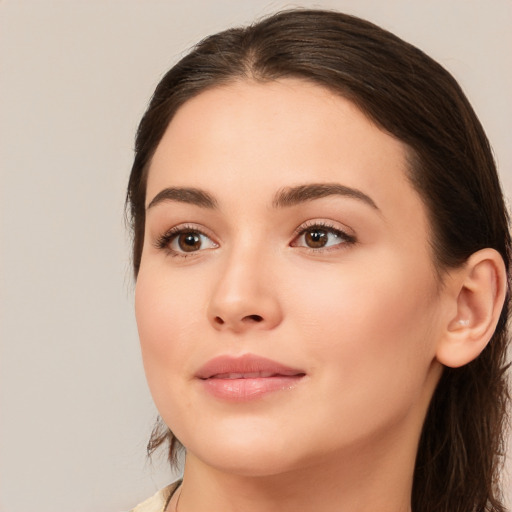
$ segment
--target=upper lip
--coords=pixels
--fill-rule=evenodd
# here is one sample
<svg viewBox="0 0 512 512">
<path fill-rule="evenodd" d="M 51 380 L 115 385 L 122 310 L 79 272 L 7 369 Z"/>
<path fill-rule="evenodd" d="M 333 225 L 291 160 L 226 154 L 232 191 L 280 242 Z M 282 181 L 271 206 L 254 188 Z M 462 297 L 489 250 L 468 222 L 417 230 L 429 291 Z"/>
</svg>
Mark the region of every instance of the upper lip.
<svg viewBox="0 0 512 512">
<path fill-rule="evenodd" d="M 306 375 L 304 371 L 299 369 L 290 367 L 270 359 L 252 354 L 246 354 L 238 357 L 234 356 L 224 355 L 216 357 L 210 360 L 200 368 L 195 376 L 200 379 L 219 378 L 250 378 L 280 376 L 301 376 Z"/>
</svg>

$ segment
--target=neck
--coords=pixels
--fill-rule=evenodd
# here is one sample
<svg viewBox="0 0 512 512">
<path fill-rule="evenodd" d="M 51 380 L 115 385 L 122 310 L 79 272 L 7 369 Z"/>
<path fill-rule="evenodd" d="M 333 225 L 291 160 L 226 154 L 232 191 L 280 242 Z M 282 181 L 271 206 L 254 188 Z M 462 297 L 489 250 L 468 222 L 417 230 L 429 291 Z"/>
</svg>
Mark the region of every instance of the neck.
<svg viewBox="0 0 512 512">
<path fill-rule="evenodd" d="M 416 442 L 409 450 L 395 450 L 388 456 L 369 450 L 363 453 L 330 454 L 308 466 L 275 475 L 243 475 L 210 466 L 189 453 L 186 462 L 178 512 L 240 512 L 295 512 L 299 509 L 303 512 L 375 512 L 411 512 L 410 506 Z"/>
</svg>

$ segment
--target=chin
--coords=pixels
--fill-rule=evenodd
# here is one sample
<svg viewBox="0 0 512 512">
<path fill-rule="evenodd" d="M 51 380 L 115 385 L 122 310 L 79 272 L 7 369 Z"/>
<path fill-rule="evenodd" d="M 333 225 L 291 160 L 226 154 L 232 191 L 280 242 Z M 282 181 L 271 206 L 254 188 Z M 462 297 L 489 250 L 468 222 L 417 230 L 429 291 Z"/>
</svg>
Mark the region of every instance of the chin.
<svg viewBox="0 0 512 512">
<path fill-rule="evenodd" d="M 204 464 L 214 468 L 219 471 L 239 476 L 254 477 L 260 477 L 271 476 L 288 472 L 299 467 L 298 451 L 290 446 L 283 445 L 283 436 L 277 436 L 268 437 L 262 433 L 252 438 L 249 436 L 245 437 L 217 436 L 211 432 L 206 442 L 198 440 L 187 445 L 187 455 L 200 460 Z"/>
<path fill-rule="evenodd" d="M 297 469 L 298 465 L 283 457 L 283 455 L 280 451 L 264 450 L 248 450 L 243 453 L 237 452 L 231 448 L 228 453 L 225 449 L 222 453 L 216 454 L 209 453 L 202 457 L 200 457 L 203 463 L 221 472 L 244 477 L 268 477 L 286 473 Z"/>
</svg>

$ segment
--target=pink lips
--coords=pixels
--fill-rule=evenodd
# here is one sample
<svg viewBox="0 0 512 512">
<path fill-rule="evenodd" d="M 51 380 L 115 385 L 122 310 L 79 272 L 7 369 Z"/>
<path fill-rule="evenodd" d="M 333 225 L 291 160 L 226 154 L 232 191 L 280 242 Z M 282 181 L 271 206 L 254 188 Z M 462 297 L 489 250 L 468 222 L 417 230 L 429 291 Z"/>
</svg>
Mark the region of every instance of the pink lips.
<svg viewBox="0 0 512 512">
<path fill-rule="evenodd" d="M 255 399 L 269 393 L 293 388 L 305 375 L 304 371 L 288 367 L 269 359 L 248 354 L 240 357 L 220 356 L 209 361 L 197 372 L 196 376 L 202 383 L 207 391 L 217 398 L 233 401 L 243 401 Z"/>
</svg>

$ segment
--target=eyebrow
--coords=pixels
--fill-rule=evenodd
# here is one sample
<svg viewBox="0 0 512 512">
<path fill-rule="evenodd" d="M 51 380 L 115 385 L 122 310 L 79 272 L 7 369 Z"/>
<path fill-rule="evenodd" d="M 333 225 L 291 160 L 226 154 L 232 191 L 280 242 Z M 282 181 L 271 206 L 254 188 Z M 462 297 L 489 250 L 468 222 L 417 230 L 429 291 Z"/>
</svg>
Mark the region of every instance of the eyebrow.
<svg viewBox="0 0 512 512">
<path fill-rule="evenodd" d="M 352 198 L 362 201 L 378 211 L 379 209 L 373 199 L 360 190 L 335 183 L 312 183 L 314 184 L 301 185 L 293 187 L 286 187 L 277 192 L 272 202 L 273 208 L 291 207 L 306 202 L 334 195 Z M 147 207 L 147 210 L 163 202 L 168 201 L 186 203 L 209 209 L 216 209 L 218 206 L 216 199 L 209 193 L 201 189 L 185 187 L 168 187 L 159 192 L 151 201 Z"/>
<path fill-rule="evenodd" d="M 170 201 L 190 204 L 209 209 L 217 209 L 217 202 L 214 197 L 205 191 L 196 188 L 180 187 L 170 187 L 162 190 L 153 198 L 147 207 L 147 210 L 163 202 Z"/>
<path fill-rule="evenodd" d="M 277 208 L 294 206 L 305 202 L 335 195 L 357 199 L 369 205 L 374 209 L 380 210 L 371 197 L 359 190 L 336 183 L 312 183 L 314 184 L 301 185 L 293 187 L 287 187 L 279 191 L 274 198 L 272 203 L 273 207 Z"/>
</svg>

